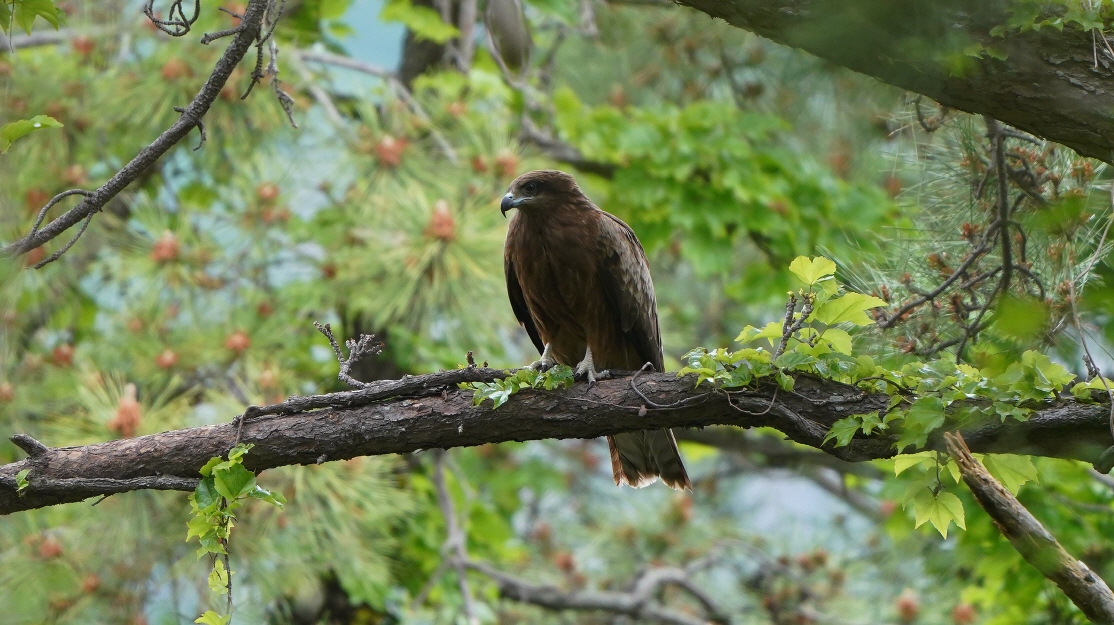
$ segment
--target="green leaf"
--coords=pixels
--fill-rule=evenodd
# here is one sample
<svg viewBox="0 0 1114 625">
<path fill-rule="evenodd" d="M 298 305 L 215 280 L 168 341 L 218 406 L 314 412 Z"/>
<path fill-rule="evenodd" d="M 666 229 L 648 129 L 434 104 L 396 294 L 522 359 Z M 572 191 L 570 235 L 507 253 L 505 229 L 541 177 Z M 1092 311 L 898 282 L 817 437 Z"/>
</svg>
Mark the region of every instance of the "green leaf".
<svg viewBox="0 0 1114 625">
<path fill-rule="evenodd" d="M 212 610 L 208 610 L 200 617 L 193 622 L 202 625 L 228 625 L 231 621 L 231 615 L 221 615 Z"/>
<path fill-rule="evenodd" d="M 408 0 L 389 0 L 383 7 L 379 16 L 381 20 L 401 22 L 408 28 L 420 39 L 425 39 L 438 43 L 444 43 L 459 35 L 459 30 L 455 27 L 442 21 L 441 15 L 436 11 L 428 7 L 415 6 Z"/>
<path fill-rule="evenodd" d="M 848 445 L 852 438 L 859 430 L 862 422 L 859 415 L 853 415 L 834 422 L 822 442 L 822 446 L 832 439 L 836 440 L 836 447 L 842 447 Z"/>
<path fill-rule="evenodd" d="M 1041 390 L 1052 391 L 1060 391 L 1063 387 L 1072 382 L 1076 378 L 1073 374 L 1060 364 L 1052 362 L 1047 355 L 1029 349 L 1022 356 L 1022 364 L 1027 368 L 1032 366 L 1036 379 L 1036 387 Z"/>
<path fill-rule="evenodd" d="M 206 463 L 200 470 L 201 475 L 207 477 L 211 476 L 213 470 L 216 466 L 220 465 L 223 461 L 222 457 L 217 456 L 209 459 Z"/>
<path fill-rule="evenodd" d="M 894 458 L 894 464 L 895 476 L 899 475 L 903 472 L 912 467 L 922 464 L 936 461 L 936 453 L 927 451 L 913 454 L 909 454 L 899 455 Z"/>
<path fill-rule="evenodd" d="M 1012 493 L 1016 495 L 1022 485 L 1027 482 L 1038 482 L 1037 470 L 1028 456 L 1005 454 L 987 454 L 983 460 L 984 466 Z"/>
<path fill-rule="evenodd" d="M 900 451 L 911 445 L 917 448 L 923 447 L 927 441 L 928 433 L 943 425 L 945 418 L 943 400 L 937 397 L 928 396 L 916 399 L 906 413 L 902 426 L 902 431 L 895 447 Z"/>
<path fill-rule="evenodd" d="M 249 497 L 265 501 L 281 509 L 286 505 L 287 501 L 281 493 L 267 490 L 257 485 L 252 491 L 248 493 Z"/>
<path fill-rule="evenodd" d="M 255 475 L 240 464 L 237 464 L 227 469 L 214 471 L 215 487 L 218 492 L 228 500 L 233 500 L 252 491 L 256 487 Z"/>
<path fill-rule="evenodd" d="M 783 322 L 773 321 L 768 323 L 760 330 L 752 326 L 746 326 L 742 332 L 735 338 L 736 342 L 740 342 L 745 344 L 759 339 L 766 338 L 771 340 L 771 346 L 773 343 L 773 339 L 780 339 L 783 332 Z"/>
<path fill-rule="evenodd" d="M 775 379 L 780 388 L 785 391 L 792 391 L 795 385 L 795 381 L 793 377 L 778 369 L 775 373 Z"/>
<path fill-rule="evenodd" d="M 816 308 L 812 315 L 812 319 L 831 325 L 843 322 L 849 322 L 859 326 L 865 326 L 875 323 L 864 311 L 887 305 L 885 301 L 879 298 L 858 293 L 848 293 L 842 296 L 828 300 Z"/>
<path fill-rule="evenodd" d="M 26 31 L 30 35 L 36 17 L 41 17 L 57 30 L 63 21 L 65 14 L 53 4 L 52 0 L 17 0 L 15 4 L 14 17 L 14 22 Z"/>
<path fill-rule="evenodd" d="M 31 471 L 31 469 L 24 469 L 16 473 L 15 477 L 17 488 L 17 492 L 19 496 L 23 495 L 25 490 L 29 487 L 29 482 L 27 478 Z"/>
<path fill-rule="evenodd" d="M 807 354 L 795 351 L 789 351 L 782 354 L 775 360 L 773 364 L 778 367 L 785 369 L 791 369 L 816 362 L 816 358 Z"/>
<path fill-rule="evenodd" d="M 215 479 L 211 476 L 202 479 L 199 483 L 194 492 L 194 501 L 200 510 L 204 510 L 215 504 L 219 503 L 220 495 L 215 486 Z"/>
<path fill-rule="evenodd" d="M 0 127 L 0 153 L 5 153 L 13 142 L 32 132 L 47 128 L 58 128 L 64 126 L 59 122 L 50 116 L 44 115 L 38 115 L 30 119 L 16 121 L 8 123 Z"/>
<path fill-rule="evenodd" d="M 929 521 L 946 540 L 950 522 L 954 521 L 959 528 L 965 530 L 965 518 L 962 503 L 956 495 L 948 492 L 941 492 L 934 495 L 931 490 L 925 489 L 914 499 L 916 523 L 914 527 L 919 527 Z"/>
<path fill-rule="evenodd" d="M 226 570 L 222 559 L 216 558 L 213 569 L 208 576 L 208 585 L 211 591 L 215 593 L 222 594 L 226 593 L 228 588 L 229 583 L 232 572 Z"/>
<path fill-rule="evenodd" d="M 837 268 L 836 264 L 832 261 L 823 257 L 818 257 L 810 259 L 804 256 L 799 256 L 792 261 L 789 266 L 789 270 L 794 274 L 806 285 L 810 286 L 825 278 L 831 279 Z"/>
<path fill-rule="evenodd" d="M 850 355 L 852 354 L 852 338 L 846 331 L 838 328 L 827 328 L 821 335 L 821 340 L 828 341 L 834 350 L 840 353 Z"/>
</svg>

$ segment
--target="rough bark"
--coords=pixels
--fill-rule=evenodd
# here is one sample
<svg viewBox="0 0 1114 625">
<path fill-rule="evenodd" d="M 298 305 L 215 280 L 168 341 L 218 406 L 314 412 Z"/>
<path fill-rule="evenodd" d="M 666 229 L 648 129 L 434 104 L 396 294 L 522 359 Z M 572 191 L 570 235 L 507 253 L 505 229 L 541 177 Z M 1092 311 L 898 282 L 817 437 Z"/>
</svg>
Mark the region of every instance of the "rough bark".
<svg viewBox="0 0 1114 625">
<path fill-rule="evenodd" d="M 556 391 L 522 391 L 498 409 L 472 405 L 472 392 L 456 388 L 455 381 L 493 379 L 503 373 L 487 368 L 412 377 L 389 383 L 391 398 L 373 388 L 336 395 L 345 407 L 296 410 L 295 406 L 317 406 L 321 401 L 294 401 L 259 412 L 244 421 L 167 432 L 79 447 L 45 448 L 25 436 L 12 439 L 32 457 L 0 467 L 0 514 L 83 500 L 91 496 L 149 488 L 190 489 L 200 467 L 211 457 L 224 454 L 237 440 L 255 445 L 245 462 L 252 470 L 429 449 L 459 447 L 511 441 L 597 437 L 636 430 L 723 425 L 776 428 L 796 442 L 821 449 L 843 460 L 857 461 L 894 456 L 893 436 L 856 437 L 846 448 L 821 444 L 831 424 L 842 417 L 886 408 L 888 396 L 862 393 L 853 387 L 806 375 L 798 376 L 795 391 L 786 393 L 771 385 L 733 395 L 694 386 L 694 379 L 669 373 L 640 375 L 635 389 L 629 376 Z M 974 451 L 1031 454 L 1095 462 L 1113 442 L 1107 424 L 1109 405 L 1064 401 L 1037 406 L 1029 421 L 971 423 L 961 429 Z M 16 493 L 16 473 L 30 468 L 29 487 L 21 496 Z M 942 438 L 930 437 L 929 447 L 943 449 Z"/>
<path fill-rule="evenodd" d="M 683 4 L 782 44 L 797 47 L 836 64 L 929 97 L 948 107 L 988 115 L 1015 127 L 1067 146 L 1084 155 L 1111 162 L 1114 146 L 1114 58 L 1101 38 L 1069 25 L 1061 31 L 1049 28 L 993 38 L 991 29 L 1006 22 L 1020 0 L 913 0 L 905 3 L 886 0 L 676 0 Z M 978 53 L 981 45 L 992 51 L 997 58 Z"/>
<path fill-rule="evenodd" d="M 1045 577 L 1058 585 L 1075 605 L 1094 623 L 1114 625 L 1114 594 L 1102 579 L 1081 561 L 1069 554 L 1036 518 L 972 456 L 962 437 L 948 434 L 946 440 L 948 451 L 959 467 L 964 480 L 979 503 L 991 517 L 997 527 L 1029 564 L 1037 568 Z"/>
</svg>

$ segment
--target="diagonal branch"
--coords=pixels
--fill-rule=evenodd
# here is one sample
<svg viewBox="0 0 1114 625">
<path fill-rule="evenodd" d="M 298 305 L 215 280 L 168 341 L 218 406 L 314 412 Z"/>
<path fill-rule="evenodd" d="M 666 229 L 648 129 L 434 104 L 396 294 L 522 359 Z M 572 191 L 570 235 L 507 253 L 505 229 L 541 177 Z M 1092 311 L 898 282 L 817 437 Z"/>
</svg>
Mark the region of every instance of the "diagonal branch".
<svg viewBox="0 0 1114 625">
<path fill-rule="evenodd" d="M 979 503 L 991 517 L 1001 533 L 1006 537 L 1027 562 L 1036 568 L 1047 578 L 1057 584 L 1075 605 L 1094 623 L 1114 624 L 1114 594 L 1102 579 L 1081 561 L 1069 554 L 1035 517 L 972 456 L 961 435 L 949 434 L 945 435 L 948 452 L 957 463 L 965 481 Z"/>
<path fill-rule="evenodd" d="M 263 17 L 269 0 L 250 0 L 244 12 L 240 30 L 217 62 L 212 73 L 178 119 L 172 125 L 99 188 L 88 193 L 78 204 L 39 229 L 34 230 L 23 238 L 0 248 L 0 256 L 17 256 L 43 245 L 84 220 L 88 220 L 174 146 L 184 139 L 203 119 L 235 68 L 246 54 L 259 34 Z"/>
</svg>

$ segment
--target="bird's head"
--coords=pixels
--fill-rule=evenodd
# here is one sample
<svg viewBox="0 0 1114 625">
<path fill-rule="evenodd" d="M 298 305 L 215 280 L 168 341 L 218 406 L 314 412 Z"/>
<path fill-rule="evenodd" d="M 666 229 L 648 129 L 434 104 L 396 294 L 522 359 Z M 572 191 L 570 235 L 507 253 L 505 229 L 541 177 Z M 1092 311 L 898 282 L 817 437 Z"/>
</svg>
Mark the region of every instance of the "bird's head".
<svg viewBox="0 0 1114 625">
<path fill-rule="evenodd" d="M 556 170 L 537 170 L 519 176 L 510 185 L 507 193 L 502 199 L 500 205 L 501 212 L 505 217 L 507 211 L 515 208 L 526 213 L 541 213 L 557 207 L 567 205 L 570 198 L 579 198 L 582 194 L 572 175 Z"/>
</svg>

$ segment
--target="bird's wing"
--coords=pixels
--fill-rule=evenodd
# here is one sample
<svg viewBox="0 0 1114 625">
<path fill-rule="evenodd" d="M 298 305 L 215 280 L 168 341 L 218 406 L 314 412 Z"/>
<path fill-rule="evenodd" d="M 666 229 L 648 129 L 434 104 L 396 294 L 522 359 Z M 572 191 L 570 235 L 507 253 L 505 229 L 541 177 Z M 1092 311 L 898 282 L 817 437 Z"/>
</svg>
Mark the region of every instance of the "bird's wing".
<svg viewBox="0 0 1114 625">
<path fill-rule="evenodd" d="M 599 259 L 598 271 L 605 297 L 611 310 L 617 317 L 626 339 L 635 349 L 642 363 L 651 362 L 657 371 L 663 371 L 663 357 L 654 290 L 646 255 L 634 232 L 618 218 L 604 211 L 600 211 L 597 254 Z"/>
<path fill-rule="evenodd" d="M 510 258 L 505 256 L 505 274 L 509 299 L 514 313 L 520 324 L 527 332 L 530 338 L 540 353 L 544 351 L 544 345 L 531 316 L 520 284 L 513 263 Z"/>
</svg>

